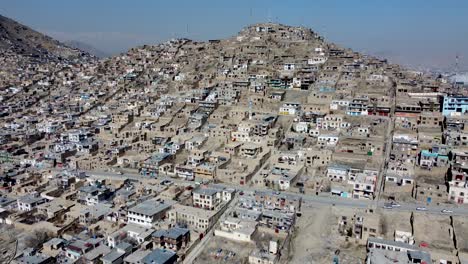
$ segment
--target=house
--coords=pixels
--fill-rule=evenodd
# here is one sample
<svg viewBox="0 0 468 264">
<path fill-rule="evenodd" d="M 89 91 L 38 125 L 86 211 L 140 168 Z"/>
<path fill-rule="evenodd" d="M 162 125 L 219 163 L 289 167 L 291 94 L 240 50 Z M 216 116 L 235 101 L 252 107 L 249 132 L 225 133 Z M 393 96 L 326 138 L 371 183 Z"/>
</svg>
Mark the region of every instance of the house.
<svg viewBox="0 0 468 264">
<path fill-rule="evenodd" d="M 214 222 L 214 215 L 218 212 L 210 210 L 206 210 L 199 208 L 177 204 L 175 204 L 171 210 L 167 213 L 168 221 L 172 224 L 176 224 L 180 226 L 187 226 L 199 230 L 203 231 L 209 228 Z"/>
<path fill-rule="evenodd" d="M 89 206 L 80 211 L 79 218 L 79 223 L 84 226 L 88 226 L 93 224 L 105 218 L 111 211 L 111 206 L 106 204 L 98 204 L 93 206 Z"/>
<path fill-rule="evenodd" d="M 284 97 L 285 93 L 284 91 L 273 91 L 269 96 L 269 98 L 275 101 L 282 101 Z"/>
<path fill-rule="evenodd" d="M 443 121 L 444 121 L 444 117 L 441 113 L 437 112 L 422 112 L 419 117 L 418 120 L 418 126 L 421 127 L 439 127 L 441 126 Z"/>
<path fill-rule="evenodd" d="M 267 250 L 261 249 L 256 248 L 249 256 L 248 261 L 249 264 L 272 264 L 277 263 L 279 257 L 278 250 L 278 242 L 276 241 L 270 241 L 269 243 L 269 247 Z"/>
<path fill-rule="evenodd" d="M 204 150 L 194 149 L 190 151 L 190 154 L 188 158 L 188 165 L 196 166 L 202 164 L 205 160 L 206 156 L 208 155 L 208 151 L 206 150 Z"/>
<path fill-rule="evenodd" d="M 19 211 L 30 211 L 32 210 L 39 205 L 45 203 L 47 200 L 45 198 L 33 195 L 27 195 L 17 199 L 17 207 Z"/>
<path fill-rule="evenodd" d="M 130 239 L 134 241 L 139 244 L 143 243 L 150 240 L 151 236 L 155 229 L 144 227 L 141 225 L 132 224 L 128 224 L 120 229 L 112 233 L 107 236 L 107 244 L 110 248 L 114 248 L 120 243 L 126 240 L 126 239 Z"/>
<path fill-rule="evenodd" d="M 419 159 L 419 166 L 424 169 L 429 169 L 429 170 L 433 167 L 440 167 L 448 165 L 449 160 L 447 155 L 439 155 L 439 154 L 435 152 L 431 152 L 427 150 L 423 150 L 420 152 Z"/>
<path fill-rule="evenodd" d="M 262 152 L 262 148 L 260 145 L 253 143 L 247 144 L 249 143 L 244 143 L 246 144 L 243 144 L 240 150 L 240 155 L 246 158 L 256 158 L 258 154 L 259 154 Z"/>
<path fill-rule="evenodd" d="M 194 175 L 196 180 L 200 179 L 202 180 L 204 179 L 209 180 L 213 180 L 216 175 L 216 171 L 217 167 L 215 165 L 207 163 L 206 163 L 198 165 L 194 169 Z"/>
<path fill-rule="evenodd" d="M 99 245 L 102 239 L 101 240 L 97 239 L 89 239 L 87 240 L 77 240 L 73 242 L 66 246 L 65 251 L 65 255 L 71 262 L 75 262 L 76 261 Z"/>
<path fill-rule="evenodd" d="M 185 142 L 185 149 L 190 150 L 197 149 L 201 147 L 206 140 L 206 137 L 204 136 L 195 136 Z"/>
<path fill-rule="evenodd" d="M 155 200 L 148 200 L 136 205 L 128 210 L 128 223 L 132 223 L 146 227 L 151 227 L 157 221 L 164 218 L 166 213 L 171 207 L 175 203 L 172 201 L 167 201 L 163 200 L 159 201 Z"/>
<path fill-rule="evenodd" d="M 442 110 L 442 114 L 445 116 L 449 116 L 453 114 L 454 113 L 467 113 L 468 111 L 468 97 L 464 96 L 444 96 Z"/>
<path fill-rule="evenodd" d="M 82 203 L 88 205 L 86 206 L 91 206 L 99 204 L 104 202 L 112 196 L 113 192 L 112 190 L 111 190 L 106 186 L 99 183 L 98 184 L 86 186 L 81 187 L 78 191 L 79 199 Z"/>
<path fill-rule="evenodd" d="M 224 148 L 224 152 L 225 152 L 229 154 L 234 156 L 238 154 L 243 143 L 237 142 L 230 142 L 232 143 L 228 143 Z"/>
<path fill-rule="evenodd" d="M 131 253 L 133 248 L 131 244 L 124 242 L 123 242 L 119 244 L 107 254 L 102 257 L 101 258 L 102 264 L 119 264 L 123 263 L 123 259 Z"/>
<path fill-rule="evenodd" d="M 223 237 L 227 239 L 243 242 L 250 242 L 252 237 L 256 230 L 257 225 L 256 221 L 243 220 L 238 218 L 229 217 L 221 222 L 219 228 L 214 231 L 215 236 Z"/>
<path fill-rule="evenodd" d="M 47 255 L 49 256 L 56 257 L 61 251 L 65 244 L 65 240 L 64 240 L 60 238 L 52 238 L 43 244 L 42 248 L 42 252 Z"/>
<path fill-rule="evenodd" d="M 265 227 L 268 227 L 279 231 L 280 230 L 284 231 L 291 230 L 289 229 L 293 226 L 295 219 L 295 214 L 290 212 L 283 212 L 275 210 L 264 210 L 261 215 L 259 222 L 259 223 Z"/>
<path fill-rule="evenodd" d="M 363 244 L 367 243 L 368 239 L 378 237 L 382 233 L 380 215 L 371 213 L 366 213 L 359 215 L 355 215 L 354 219 L 355 219 L 354 223 L 353 234 L 354 238 L 360 243 Z"/>
<path fill-rule="evenodd" d="M 170 250 L 157 248 L 144 257 L 141 262 L 143 264 L 171 264 L 176 263 L 178 257 L 177 256 L 175 252 Z"/>
<path fill-rule="evenodd" d="M 327 167 L 327 177 L 332 181 L 343 181 L 347 180 L 348 174 L 349 169 L 350 171 L 350 167 L 345 165 L 342 165 L 334 164 Z"/>
<path fill-rule="evenodd" d="M 346 114 L 351 116 L 355 116 L 368 115 L 368 104 L 367 106 L 368 99 L 364 98 L 356 98 L 352 100 L 347 107 Z"/>
<path fill-rule="evenodd" d="M 217 196 L 219 191 L 215 189 L 205 188 L 199 188 L 193 191 L 193 206 L 206 209 L 213 210 L 221 203 L 221 199 Z"/>
<path fill-rule="evenodd" d="M 30 251 L 19 252 L 19 256 L 18 256 L 12 261 L 10 261 L 11 263 L 16 264 L 49 264 L 56 263 L 56 261 L 55 257 L 52 257 L 41 253 L 34 250 Z"/>
<path fill-rule="evenodd" d="M 139 163 L 140 169 L 140 173 L 143 175 L 147 175 L 154 176 L 158 175 L 159 172 L 160 174 L 160 168 L 164 165 L 171 162 L 175 156 L 169 153 L 154 153 L 149 157 L 143 161 Z"/>
<path fill-rule="evenodd" d="M 102 263 L 102 262 L 101 258 L 106 255 L 110 253 L 112 250 L 111 248 L 104 244 L 102 244 L 100 245 L 88 252 L 84 254 L 83 259 L 85 262 L 86 263 L 93 264 L 97 264 Z"/>
<path fill-rule="evenodd" d="M 362 198 L 373 199 L 374 197 L 374 193 L 376 188 L 377 182 L 378 171 L 373 170 L 369 170 L 359 171 L 356 173 L 354 173 L 354 170 L 350 170 L 348 177 L 348 184 L 353 184 L 353 198 L 358 199 Z"/>
<path fill-rule="evenodd" d="M 319 55 L 312 57 L 307 60 L 307 64 L 312 65 L 317 65 L 325 63 L 327 60 L 328 59 L 324 56 L 320 56 Z"/>
<path fill-rule="evenodd" d="M 339 140 L 339 136 L 334 134 L 322 134 L 318 136 L 317 141 L 317 145 L 323 147 L 333 147 L 337 145 Z"/>
<path fill-rule="evenodd" d="M 250 142 L 252 137 L 254 133 L 255 124 L 252 122 L 244 121 L 240 123 L 239 122 L 237 129 L 237 131 L 233 131 L 231 134 L 232 141 Z"/>
<path fill-rule="evenodd" d="M 193 181 L 195 178 L 194 169 L 192 166 L 182 165 L 179 164 L 175 166 L 174 171 L 177 176 L 184 179 L 189 181 Z"/>
<path fill-rule="evenodd" d="M 276 210 L 280 210 L 288 212 L 297 212 L 301 210 L 302 198 L 291 195 L 284 193 L 278 193 L 271 191 L 256 191 L 254 194 L 255 202 L 262 205 L 267 209 Z"/>
<path fill-rule="evenodd" d="M 299 114 L 299 113 L 301 109 L 301 104 L 296 102 L 285 102 L 279 109 L 279 115 L 289 115 L 293 116 Z"/>
<path fill-rule="evenodd" d="M 366 264 L 391 264 L 396 262 L 401 263 L 409 264 L 414 263 L 433 263 L 431 257 L 431 256 L 428 252 L 424 251 L 417 247 L 406 243 L 395 241 L 386 240 L 377 238 L 369 238 L 367 242 L 367 247 L 368 253 L 366 261 Z"/>
<path fill-rule="evenodd" d="M 294 71 L 295 67 L 295 64 L 293 63 L 285 63 L 283 66 L 283 70 L 286 71 Z"/>
<path fill-rule="evenodd" d="M 294 131 L 298 132 L 299 133 L 308 133 L 309 127 L 309 123 L 305 122 L 298 122 L 294 124 Z"/>
<path fill-rule="evenodd" d="M 156 247 L 167 248 L 176 251 L 181 249 L 187 247 L 190 241 L 190 233 L 189 229 L 185 228 L 177 227 L 173 227 L 168 229 L 162 229 L 157 231 L 152 234 L 154 244 Z"/>
<path fill-rule="evenodd" d="M 335 114 L 329 114 L 331 115 L 327 115 L 323 118 L 317 118 L 317 128 L 327 130 L 338 130 L 349 127 L 350 123 L 344 121 L 343 115 Z"/>
</svg>

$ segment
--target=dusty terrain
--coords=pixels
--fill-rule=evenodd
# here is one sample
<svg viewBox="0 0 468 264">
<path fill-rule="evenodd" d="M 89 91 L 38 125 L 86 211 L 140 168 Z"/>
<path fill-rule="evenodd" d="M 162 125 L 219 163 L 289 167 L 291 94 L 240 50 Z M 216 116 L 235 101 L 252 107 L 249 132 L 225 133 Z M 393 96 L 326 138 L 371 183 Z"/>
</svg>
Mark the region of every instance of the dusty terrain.
<svg viewBox="0 0 468 264">
<path fill-rule="evenodd" d="M 364 251 L 360 248 L 359 250 L 352 244 L 345 241 L 338 233 L 338 209 L 332 208 L 320 207 L 322 208 L 303 206 L 303 215 L 299 218 L 296 226 L 296 230 L 293 236 L 290 246 L 290 251 L 288 257 L 282 258 L 281 262 L 284 263 L 310 264 L 315 263 L 332 263 L 336 250 L 340 250 L 339 257 L 340 263 L 360 263 L 360 259 L 365 259 Z"/>
</svg>

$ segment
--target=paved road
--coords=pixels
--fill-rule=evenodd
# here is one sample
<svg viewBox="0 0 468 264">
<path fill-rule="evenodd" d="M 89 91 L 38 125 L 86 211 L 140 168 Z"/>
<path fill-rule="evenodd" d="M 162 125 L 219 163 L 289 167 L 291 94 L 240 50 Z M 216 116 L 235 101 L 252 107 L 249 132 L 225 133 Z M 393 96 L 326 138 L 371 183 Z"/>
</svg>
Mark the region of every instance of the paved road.
<svg viewBox="0 0 468 264">
<path fill-rule="evenodd" d="M 305 194 L 301 194 L 283 191 L 283 193 L 302 198 L 305 206 L 310 205 L 334 206 L 338 207 L 357 208 L 374 208 L 379 210 L 394 211 L 417 211 L 416 207 L 426 207 L 427 211 L 424 212 L 429 213 L 442 215 L 442 209 L 449 209 L 454 212 L 445 215 L 459 215 L 468 216 L 468 207 L 457 206 L 452 204 L 442 205 L 427 205 L 423 203 L 409 203 L 399 202 L 400 207 L 395 207 L 392 209 L 385 209 L 383 208 L 385 201 L 381 200 L 361 200 L 325 195 Z M 90 177 L 98 179 L 111 179 L 118 180 L 131 179 L 135 180 L 150 179 L 137 174 L 120 174 L 112 172 L 105 172 L 85 171 Z M 241 186 L 228 184 L 218 184 L 228 188 L 234 188 L 242 191 L 246 193 L 245 196 L 248 192 L 261 191 L 267 191 L 267 188 Z M 158 179 L 161 180 L 167 179 L 179 184 L 189 184 L 193 182 L 170 178 L 170 177 L 159 176 Z"/>
</svg>

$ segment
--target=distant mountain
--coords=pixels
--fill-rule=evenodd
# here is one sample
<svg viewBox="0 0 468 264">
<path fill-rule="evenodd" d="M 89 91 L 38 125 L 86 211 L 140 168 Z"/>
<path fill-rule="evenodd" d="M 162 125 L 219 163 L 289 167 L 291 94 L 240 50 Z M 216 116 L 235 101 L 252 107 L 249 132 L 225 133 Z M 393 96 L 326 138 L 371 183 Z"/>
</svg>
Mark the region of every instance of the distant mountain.
<svg viewBox="0 0 468 264">
<path fill-rule="evenodd" d="M 80 41 L 74 40 L 67 40 L 69 41 L 64 41 L 65 44 L 70 47 L 84 51 L 99 58 L 103 58 L 111 56 L 111 55 L 94 47 L 91 45 Z"/>
<path fill-rule="evenodd" d="M 7 52 L 14 53 L 21 55 L 36 57 L 42 57 L 50 59 L 74 59 L 84 57 L 89 57 L 88 53 L 75 48 L 71 48 L 60 42 L 48 36 L 38 32 L 9 18 L 0 15 L 0 50 L 2 53 Z"/>
</svg>

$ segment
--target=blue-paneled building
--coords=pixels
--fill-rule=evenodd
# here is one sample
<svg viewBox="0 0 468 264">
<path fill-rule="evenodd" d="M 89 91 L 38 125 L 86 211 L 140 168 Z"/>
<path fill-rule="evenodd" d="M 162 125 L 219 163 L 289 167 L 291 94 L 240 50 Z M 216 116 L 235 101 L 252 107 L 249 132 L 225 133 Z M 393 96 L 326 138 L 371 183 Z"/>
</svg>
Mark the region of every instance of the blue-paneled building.
<svg viewBox="0 0 468 264">
<path fill-rule="evenodd" d="M 443 105 L 442 112 L 444 116 L 447 116 L 453 113 L 457 112 L 462 113 L 467 113 L 468 111 L 468 97 L 466 96 L 445 96 L 443 101 Z"/>
</svg>

